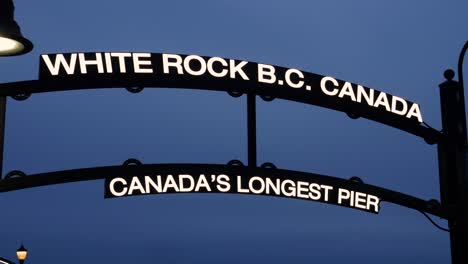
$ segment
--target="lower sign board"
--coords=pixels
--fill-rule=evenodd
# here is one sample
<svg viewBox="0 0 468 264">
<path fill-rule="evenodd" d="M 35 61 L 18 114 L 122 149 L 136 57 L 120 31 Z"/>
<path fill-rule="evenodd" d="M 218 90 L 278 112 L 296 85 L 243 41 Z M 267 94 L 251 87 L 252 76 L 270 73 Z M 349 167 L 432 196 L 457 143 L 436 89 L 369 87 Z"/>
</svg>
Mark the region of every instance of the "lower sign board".
<svg viewBox="0 0 468 264">
<path fill-rule="evenodd" d="M 105 185 L 105 198 L 110 198 L 154 194 L 179 193 L 220 193 L 261 195 L 300 199 L 328 203 L 361 210 L 378 214 L 380 207 L 380 198 L 370 194 L 358 191 L 348 187 L 338 186 L 331 185 L 329 182 L 322 182 L 316 179 L 308 179 L 278 175 L 267 176 L 251 175 L 223 174 L 217 173 L 213 174 L 207 173 L 185 173 L 178 171 L 177 173 L 169 174 L 168 173 L 162 174 L 155 173 L 151 175 L 142 176 L 124 177 L 116 177 L 106 178 Z"/>
</svg>

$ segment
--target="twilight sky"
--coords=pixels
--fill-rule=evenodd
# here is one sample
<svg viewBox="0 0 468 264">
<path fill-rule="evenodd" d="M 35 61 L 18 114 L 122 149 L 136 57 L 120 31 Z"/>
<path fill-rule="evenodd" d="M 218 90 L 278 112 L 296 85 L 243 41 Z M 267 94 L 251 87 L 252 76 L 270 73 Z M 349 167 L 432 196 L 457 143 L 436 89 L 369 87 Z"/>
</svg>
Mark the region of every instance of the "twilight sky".
<svg viewBox="0 0 468 264">
<path fill-rule="evenodd" d="M 276 1 L 146 1 L 140 0 L 20 1 L 16 0 L 16 18 L 24 33 L 35 45 L 33 52 L 20 57 L 0 58 L 0 82 L 38 79 L 39 54 L 86 51 L 132 51 L 191 54 L 239 59 L 283 66 L 335 77 L 377 89 L 419 103 L 425 121 L 435 128 L 441 128 L 438 86 L 443 80 L 443 70 L 455 67 L 461 47 L 468 38 L 468 2 L 464 1 Z M 30 253 L 27 263 L 155 263 L 450 263 L 449 233 L 435 229 L 419 212 L 383 202 L 380 215 L 315 202 L 255 196 L 204 194 L 185 194 L 136 197 L 104 200 L 103 180 L 37 188 L 0 194 L 0 256 L 12 259 L 22 241 Z M 37 94 L 22 103 L 8 98 L 4 160 L 4 173 L 18 169 L 30 174 L 49 171 L 119 164 L 132 157 L 147 163 L 226 163 L 234 158 L 246 161 L 246 142 L 245 97 L 231 98 L 227 93 L 178 89 L 146 89 L 140 94 L 130 94 L 122 88 Z M 258 163 L 271 162 L 280 168 L 326 174 L 346 178 L 357 175 L 366 182 L 426 199 L 439 198 L 436 148 L 413 135 L 364 119 L 352 120 L 342 113 L 314 106 L 280 100 L 266 102 L 257 99 Z M 447 226 L 445 221 L 434 218 L 440 225 Z"/>
</svg>

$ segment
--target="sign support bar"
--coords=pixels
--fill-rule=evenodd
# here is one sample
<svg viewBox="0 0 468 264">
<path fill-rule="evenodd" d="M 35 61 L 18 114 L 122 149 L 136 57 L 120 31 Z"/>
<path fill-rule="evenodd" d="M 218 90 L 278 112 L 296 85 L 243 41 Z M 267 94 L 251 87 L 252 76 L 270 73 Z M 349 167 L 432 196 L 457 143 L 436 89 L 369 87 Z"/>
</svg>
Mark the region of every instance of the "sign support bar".
<svg viewBox="0 0 468 264">
<path fill-rule="evenodd" d="M 3 174 L 3 163 L 4 145 L 5 125 L 6 109 L 6 104 L 7 100 L 6 96 L 0 96 L 0 179 L 2 178 Z"/>
<path fill-rule="evenodd" d="M 247 119 L 248 141 L 248 166 L 252 168 L 257 167 L 257 157 L 256 122 L 256 96 L 254 92 L 247 92 Z"/>
</svg>

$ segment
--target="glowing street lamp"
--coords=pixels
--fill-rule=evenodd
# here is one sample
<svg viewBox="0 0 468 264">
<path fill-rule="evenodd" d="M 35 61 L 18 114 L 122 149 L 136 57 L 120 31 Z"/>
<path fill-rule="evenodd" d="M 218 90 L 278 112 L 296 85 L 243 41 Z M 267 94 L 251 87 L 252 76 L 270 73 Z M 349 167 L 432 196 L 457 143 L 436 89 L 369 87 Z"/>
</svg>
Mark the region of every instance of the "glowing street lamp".
<svg viewBox="0 0 468 264">
<path fill-rule="evenodd" d="M 14 19 L 14 7 L 13 0 L 0 0 L 0 56 L 12 56 L 21 55 L 30 52 L 33 48 L 32 42 L 25 38 L 23 36 L 20 28 Z"/>
<path fill-rule="evenodd" d="M 28 252 L 26 248 L 25 249 L 23 245 L 21 245 L 21 247 L 17 250 L 16 254 L 17 252 L 17 257 L 19 261 L 20 264 L 23 264 L 27 256 Z"/>
<path fill-rule="evenodd" d="M 16 253 L 20 264 L 23 264 L 26 259 L 28 252 L 26 248 L 22 245 L 21 246 L 17 251 Z M 4 258 L 0 257 L 0 264 L 14 264 L 16 263 L 12 261 Z"/>
</svg>

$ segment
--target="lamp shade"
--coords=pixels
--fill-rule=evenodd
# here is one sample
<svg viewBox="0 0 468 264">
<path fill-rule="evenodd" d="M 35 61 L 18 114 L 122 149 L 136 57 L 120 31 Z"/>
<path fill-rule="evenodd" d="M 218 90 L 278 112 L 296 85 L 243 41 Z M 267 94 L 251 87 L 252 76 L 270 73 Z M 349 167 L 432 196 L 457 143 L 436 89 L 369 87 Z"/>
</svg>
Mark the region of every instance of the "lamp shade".
<svg viewBox="0 0 468 264">
<path fill-rule="evenodd" d="M 22 263 L 23 263 L 27 256 L 28 252 L 26 248 L 25 249 L 23 245 L 20 245 L 22 246 L 18 249 L 16 253 L 17 253 L 17 257 L 21 264 Z"/>
<path fill-rule="evenodd" d="M 32 42 L 27 39 L 23 37 L 20 28 L 17 23 L 14 19 L 14 7 L 13 0 L 0 0 L 0 56 L 10 56 L 21 55 L 30 52 L 33 48 Z"/>
</svg>

